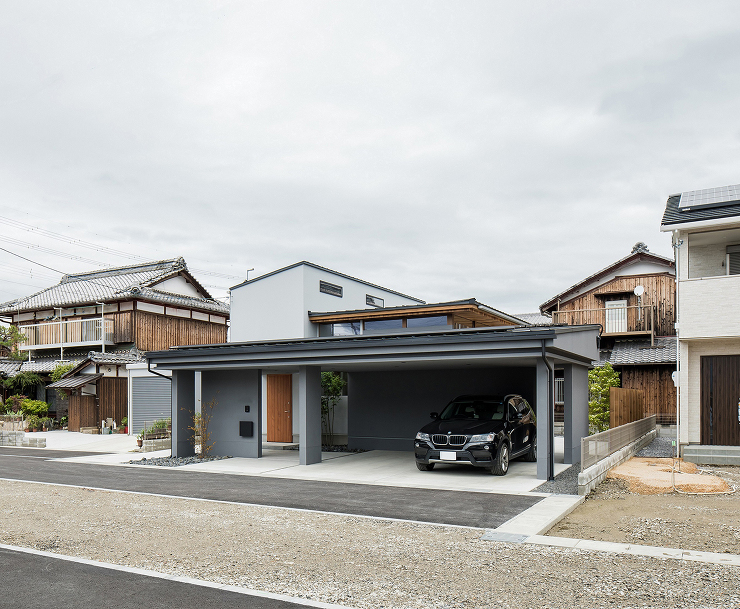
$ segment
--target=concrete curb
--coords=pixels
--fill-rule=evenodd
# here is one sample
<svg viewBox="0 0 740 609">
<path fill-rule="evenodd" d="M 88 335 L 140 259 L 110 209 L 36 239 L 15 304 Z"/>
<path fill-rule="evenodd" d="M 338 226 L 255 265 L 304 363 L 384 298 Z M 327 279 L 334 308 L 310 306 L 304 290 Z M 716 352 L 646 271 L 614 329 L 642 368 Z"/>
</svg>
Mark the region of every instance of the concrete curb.
<svg viewBox="0 0 740 609">
<path fill-rule="evenodd" d="M 509 534 L 529 536 L 538 535 L 543 535 L 584 501 L 586 497 L 573 495 L 553 494 L 532 506 L 493 530 L 496 534 Z"/>
<path fill-rule="evenodd" d="M 634 454 L 654 440 L 657 434 L 656 430 L 652 430 L 627 446 L 601 460 L 580 473 L 578 477 L 578 494 L 584 496 L 591 492 L 598 484 L 604 480 L 610 470 L 631 458 Z"/>
</svg>

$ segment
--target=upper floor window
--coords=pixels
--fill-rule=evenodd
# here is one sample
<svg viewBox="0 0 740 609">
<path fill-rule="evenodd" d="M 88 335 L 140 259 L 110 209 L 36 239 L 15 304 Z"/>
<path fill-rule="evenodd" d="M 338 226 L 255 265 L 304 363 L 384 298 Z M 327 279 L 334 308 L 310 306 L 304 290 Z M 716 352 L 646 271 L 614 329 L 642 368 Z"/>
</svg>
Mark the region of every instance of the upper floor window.
<svg viewBox="0 0 740 609">
<path fill-rule="evenodd" d="M 366 305 L 372 306 L 380 308 L 384 308 L 384 299 L 367 294 L 366 295 Z"/>
<path fill-rule="evenodd" d="M 727 274 L 730 275 L 740 274 L 740 245 L 732 245 L 726 247 L 726 264 Z"/>
<path fill-rule="evenodd" d="M 420 327 L 428 327 L 447 326 L 447 316 L 432 316 L 430 317 L 423 317 L 407 318 L 407 328 Z"/>
<path fill-rule="evenodd" d="M 342 286 L 341 286 L 320 280 L 320 292 L 339 297 L 341 298 L 343 295 L 343 290 Z"/>
</svg>

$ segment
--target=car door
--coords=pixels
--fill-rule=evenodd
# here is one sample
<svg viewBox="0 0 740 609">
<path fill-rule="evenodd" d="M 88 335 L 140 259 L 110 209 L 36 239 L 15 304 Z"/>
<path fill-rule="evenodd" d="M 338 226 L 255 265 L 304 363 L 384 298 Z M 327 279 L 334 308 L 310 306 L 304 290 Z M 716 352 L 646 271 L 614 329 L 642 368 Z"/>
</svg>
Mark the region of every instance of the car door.
<svg viewBox="0 0 740 609">
<path fill-rule="evenodd" d="M 521 412 L 520 408 L 523 399 L 517 396 L 512 396 L 506 400 L 507 406 L 506 410 L 508 430 L 511 441 L 511 451 L 513 455 L 518 452 L 523 448 L 525 427 L 521 423 Z"/>
<path fill-rule="evenodd" d="M 534 439 L 536 434 L 536 418 L 532 409 L 528 402 L 522 398 L 517 406 L 518 410 L 518 417 L 522 442 L 522 448 L 529 447 L 531 443 Z"/>
</svg>

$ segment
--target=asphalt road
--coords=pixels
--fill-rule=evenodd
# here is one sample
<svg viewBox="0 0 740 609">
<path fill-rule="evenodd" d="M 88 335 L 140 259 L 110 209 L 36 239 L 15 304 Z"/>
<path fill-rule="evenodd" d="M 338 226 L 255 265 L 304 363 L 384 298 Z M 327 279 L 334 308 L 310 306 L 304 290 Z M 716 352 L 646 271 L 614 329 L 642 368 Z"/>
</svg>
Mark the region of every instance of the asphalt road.
<svg viewBox="0 0 740 609">
<path fill-rule="evenodd" d="M 0 548 L 0 606 L 16 609 L 34 609 L 48 607 L 58 609 L 79 609 L 84 608 L 107 609 L 139 609 L 146 607 L 161 609 L 177 609 L 211 607 L 222 609 L 298 609 L 312 606 L 227 591 L 75 562 Z"/>
<path fill-rule="evenodd" d="M 179 468 L 132 466 L 126 467 L 59 462 L 48 459 L 72 456 L 70 452 L 0 447 L 0 478 L 34 481 L 216 500 L 294 508 L 485 528 L 495 528 L 540 501 L 540 497 L 356 484 L 183 471 Z"/>
</svg>

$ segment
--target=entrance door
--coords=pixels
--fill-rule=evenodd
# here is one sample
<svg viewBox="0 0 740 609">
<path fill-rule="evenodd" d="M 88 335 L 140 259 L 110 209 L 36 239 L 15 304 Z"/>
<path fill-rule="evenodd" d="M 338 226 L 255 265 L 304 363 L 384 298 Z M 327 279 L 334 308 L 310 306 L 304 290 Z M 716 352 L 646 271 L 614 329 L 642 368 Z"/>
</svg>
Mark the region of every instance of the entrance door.
<svg viewBox="0 0 740 609">
<path fill-rule="evenodd" d="M 731 356 L 709 356 L 701 357 L 701 443 L 707 445 L 740 446 L 740 354 Z"/>
<path fill-rule="evenodd" d="M 81 427 L 97 427 L 99 423 L 96 413 L 96 400 L 94 395 L 70 395 L 68 411 L 68 431 L 79 432 Z"/>
<path fill-rule="evenodd" d="M 615 300 L 605 302 L 606 310 L 606 326 L 605 333 L 623 333 L 627 332 L 627 300 Z"/>
<path fill-rule="evenodd" d="M 267 374 L 267 442 L 292 442 L 292 375 L 277 375 Z"/>
</svg>

